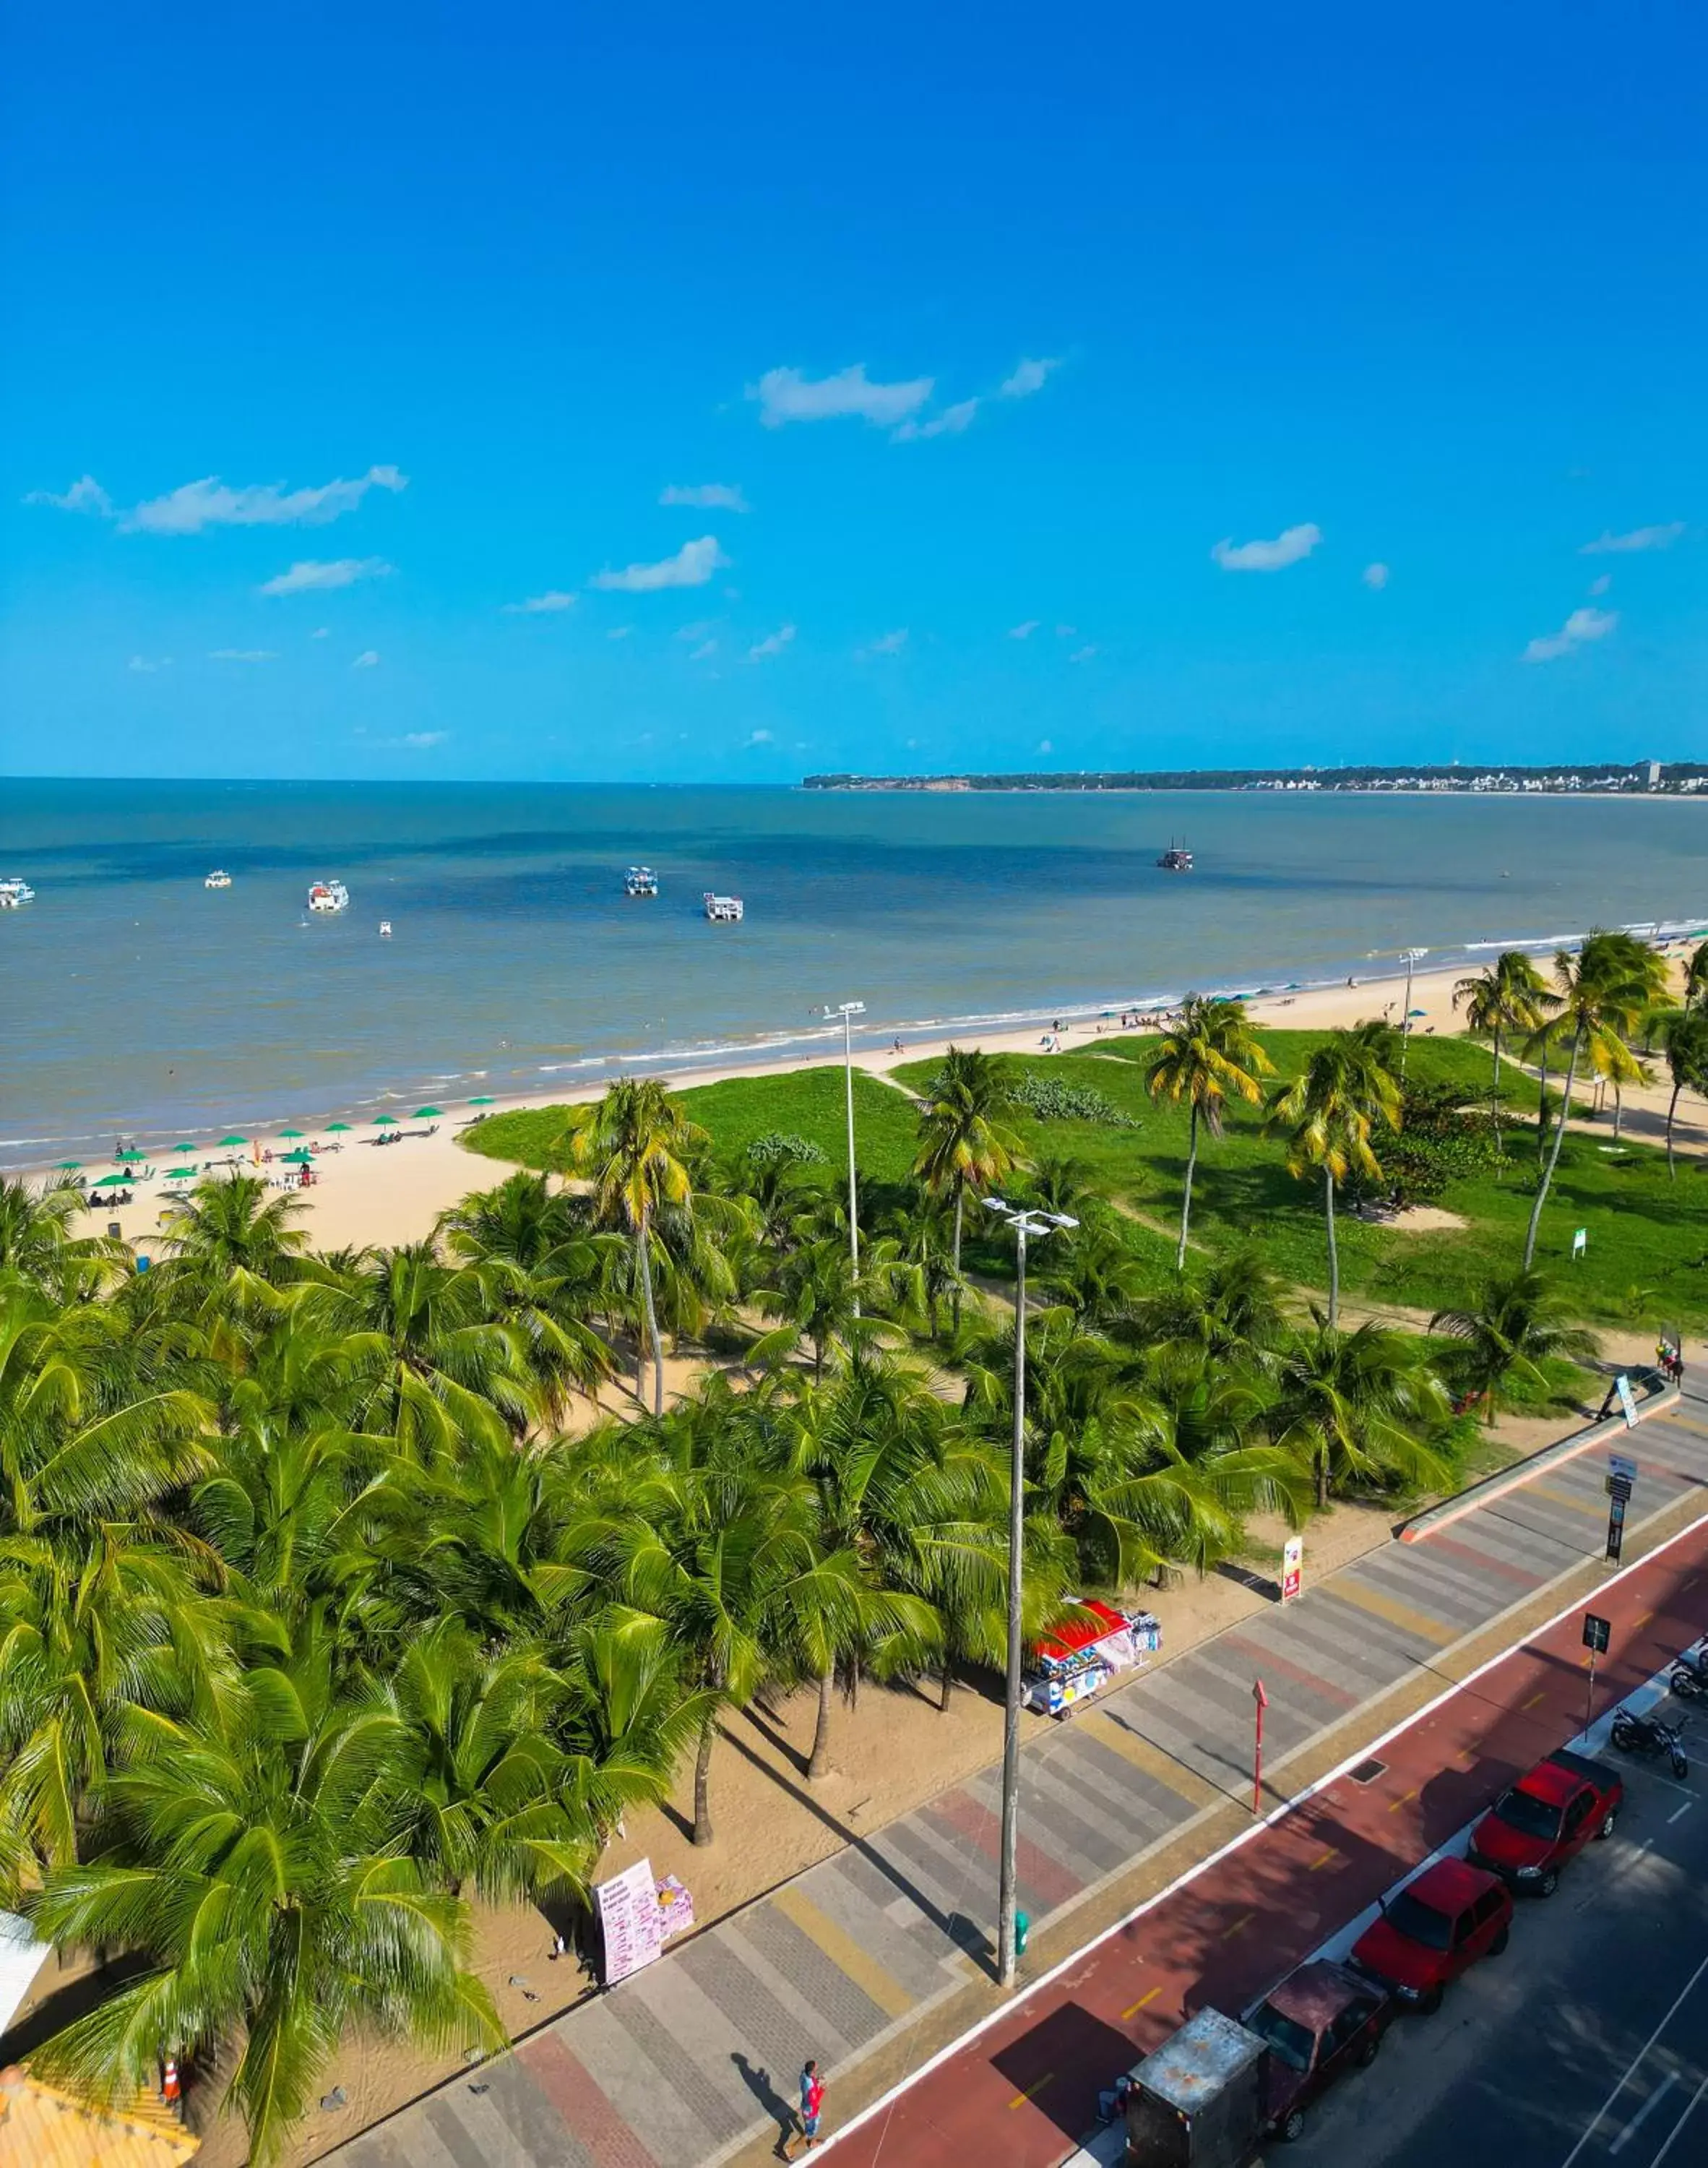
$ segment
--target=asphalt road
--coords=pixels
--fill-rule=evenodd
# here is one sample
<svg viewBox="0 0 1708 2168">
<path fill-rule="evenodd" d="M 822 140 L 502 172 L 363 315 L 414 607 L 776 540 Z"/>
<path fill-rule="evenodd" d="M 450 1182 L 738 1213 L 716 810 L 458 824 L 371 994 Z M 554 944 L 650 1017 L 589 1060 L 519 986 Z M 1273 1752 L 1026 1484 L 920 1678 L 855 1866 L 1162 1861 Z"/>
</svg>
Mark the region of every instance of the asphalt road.
<svg viewBox="0 0 1708 2168">
<path fill-rule="evenodd" d="M 1551 1900 L 1520 1900 L 1509 1947 L 1455 1985 L 1437 2017 L 1403 2017 L 1387 2035 L 1379 2062 L 1318 2103 L 1305 2137 L 1291 2147 L 1270 2147 L 1270 2168 L 1700 2168 L 1708 2159 L 1708 1737 L 1697 1723 L 1686 1733 L 1686 1747 L 1705 1760 L 1682 1786 L 1647 1763 L 1610 1755 L 1626 1773 L 1626 1805 L 1613 1839 L 1585 1847 Z"/>
</svg>

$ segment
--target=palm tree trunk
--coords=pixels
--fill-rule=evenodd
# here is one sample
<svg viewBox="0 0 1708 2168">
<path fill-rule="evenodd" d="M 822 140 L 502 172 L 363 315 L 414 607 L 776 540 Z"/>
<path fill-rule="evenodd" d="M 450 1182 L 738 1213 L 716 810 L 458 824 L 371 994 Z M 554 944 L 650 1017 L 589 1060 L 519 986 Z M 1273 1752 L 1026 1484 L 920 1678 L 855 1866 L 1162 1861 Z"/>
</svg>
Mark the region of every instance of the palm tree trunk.
<svg viewBox="0 0 1708 2168">
<path fill-rule="evenodd" d="M 1546 1154 L 1547 1131 L 1547 1103 L 1548 1051 L 1545 1042 L 1541 1052 L 1540 1065 L 1538 1110 L 1538 1162 L 1540 1166 Z"/>
<path fill-rule="evenodd" d="M 1676 1108 L 1682 1087 L 1682 1080 L 1675 1079 L 1670 1099 L 1666 1125 L 1666 1150 L 1669 1181 L 1676 1182 L 1674 1133 Z"/>
<path fill-rule="evenodd" d="M 816 1780 L 830 1772 L 829 1738 L 835 1668 L 831 1666 L 820 1675 L 818 1685 L 818 1706 L 814 1734 L 807 1773 L 809 1781 Z"/>
<path fill-rule="evenodd" d="M 654 1368 L 654 1416 L 662 1416 L 664 1392 L 663 1352 L 656 1313 L 650 1261 L 649 1213 L 644 1208 L 637 1232 L 637 1250 L 643 1292 L 647 1342 Z"/>
<path fill-rule="evenodd" d="M 1491 1098 L 1491 1113 L 1498 1156 L 1502 1156 L 1501 1132 L 1499 1110 L 1500 1090 L 1500 1028 L 1496 1024 L 1493 1030 L 1493 1070 Z"/>
<path fill-rule="evenodd" d="M 1540 1181 L 1529 1224 L 1523 1261 L 1524 1270 L 1529 1271 L 1532 1266 L 1541 1216 L 1555 1172 L 1571 1108 L 1576 1067 L 1584 1034 L 1581 1024 L 1574 1034 L 1565 1081 L 1563 1102 L 1554 1131 L 1552 1149 Z"/>
<path fill-rule="evenodd" d="M 953 1662 L 952 1655 L 946 1651 L 942 1659 L 940 1676 L 939 1714 L 947 1714 L 949 1708 L 953 1685 Z"/>
<path fill-rule="evenodd" d="M 1325 1435 L 1320 1439 L 1317 1456 L 1316 1475 L 1316 1502 L 1319 1510 L 1326 1510 L 1329 1501 L 1329 1447 Z"/>
<path fill-rule="evenodd" d="M 1334 1210 L 1334 1179 L 1332 1172 L 1325 1167 L 1325 1210 L 1328 1244 L 1329 1274 L 1329 1295 L 1328 1323 L 1331 1329 L 1337 1327 L 1339 1284 L 1337 1238 Z"/>
<path fill-rule="evenodd" d="M 1615 1115 L 1612 1134 L 1615 1142 L 1620 1139 L 1622 1123 L 1622 1085 L 1615 1079 L 1614 1085 Z"/>
<path fill-rule="evenodd" d="M 1193 1184 L 1198 1141 L 1198 1105 L 1195 1098 L 1191 1108 L 1189 1152 L 1186 1173 L 1180 1229 L 1177 1250 L 1176 1273 L 1184 1273 L 1187 1246 Z"/>
<path fill-rule="evenodd" d="M 715 1736 L 717 1718 L 715 1712 L 703 1723 L 696 1762 L 694 1783 L 694 1816 L 692 1842 L 697 1847 L 709 1845 L 714 1837 L 709 1808 L 708 1792 L 709 1769 Z"/>
<path fill-rule="evenodd" d="M 964 1184 L 957 1181 L 956 1188 L 952 1257 L 955 1281 L 952 1300 L 952 1312 L 954 1325 L 957 1331 L 961 1322 L 963 1292 L 960 1278 L 960 1268 L 964 1194 Z"/>
</svg>

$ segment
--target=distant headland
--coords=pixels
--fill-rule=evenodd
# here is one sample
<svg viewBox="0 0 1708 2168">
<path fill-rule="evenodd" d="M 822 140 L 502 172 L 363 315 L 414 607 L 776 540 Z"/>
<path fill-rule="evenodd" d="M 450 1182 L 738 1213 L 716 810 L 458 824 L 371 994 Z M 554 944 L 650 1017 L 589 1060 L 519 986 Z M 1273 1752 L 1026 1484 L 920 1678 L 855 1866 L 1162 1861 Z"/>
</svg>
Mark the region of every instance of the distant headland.
<svg viewBox="0 0 1708 2168">
<path fill-rule="evenodd" d="M 957 773 L 925 776 L 865 776 L 849 773 L 805 776 L 802 788 L 819 790 L 933 792 L 1008 791 L 1060 792 L 1212 791 L 1372 792 L 1525 794 L 1619 794 L 1681 795 L 1708 791 L 1708 763 L 1594 763 L 1555 766 L 1383 765 L 1064 773 Z"/>
</svg>

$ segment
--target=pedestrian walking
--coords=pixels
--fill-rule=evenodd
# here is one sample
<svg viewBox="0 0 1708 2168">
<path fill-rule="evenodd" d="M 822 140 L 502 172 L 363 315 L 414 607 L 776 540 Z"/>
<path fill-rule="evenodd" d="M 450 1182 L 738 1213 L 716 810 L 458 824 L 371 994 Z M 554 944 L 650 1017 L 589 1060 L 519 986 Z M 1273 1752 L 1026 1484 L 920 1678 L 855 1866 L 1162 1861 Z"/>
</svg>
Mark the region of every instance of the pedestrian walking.
<svg viewBox="0 0 1708 2168">
<path fill-rule="evenodd" d="M 818 2144 L 824 2089 L 815 2059 L 808 2059 L 802 2068 L 799 2081 L 799 2118 L 805 2150 L 809 2150 Z M 793 2143 L 793 2139 L 784 2150 L 786 2157 L 792 2157 Z"/>
</svg>

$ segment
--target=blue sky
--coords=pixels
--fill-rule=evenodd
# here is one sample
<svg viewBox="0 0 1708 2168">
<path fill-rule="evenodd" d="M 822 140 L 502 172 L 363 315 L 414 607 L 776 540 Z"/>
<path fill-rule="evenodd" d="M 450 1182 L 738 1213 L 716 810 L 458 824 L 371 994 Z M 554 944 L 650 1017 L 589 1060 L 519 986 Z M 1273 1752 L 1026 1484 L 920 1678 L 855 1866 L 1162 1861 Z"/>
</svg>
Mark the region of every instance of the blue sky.
<svg viewBox="0 0 1708 2168">
<path fill-rule="evenodd" d="M 792 780 L 806 771 L 1707 754 L 1707 34 L 1699 7 L 1443 6 L 1398 21 L 1367 7 L 781 8 L 321 6 L 141 9 L 112 1 L 13 14 L 0 103 L 0 244 L 8 301 L 0 388 L 0 768 L 14 773 Z"/>
</svg>

